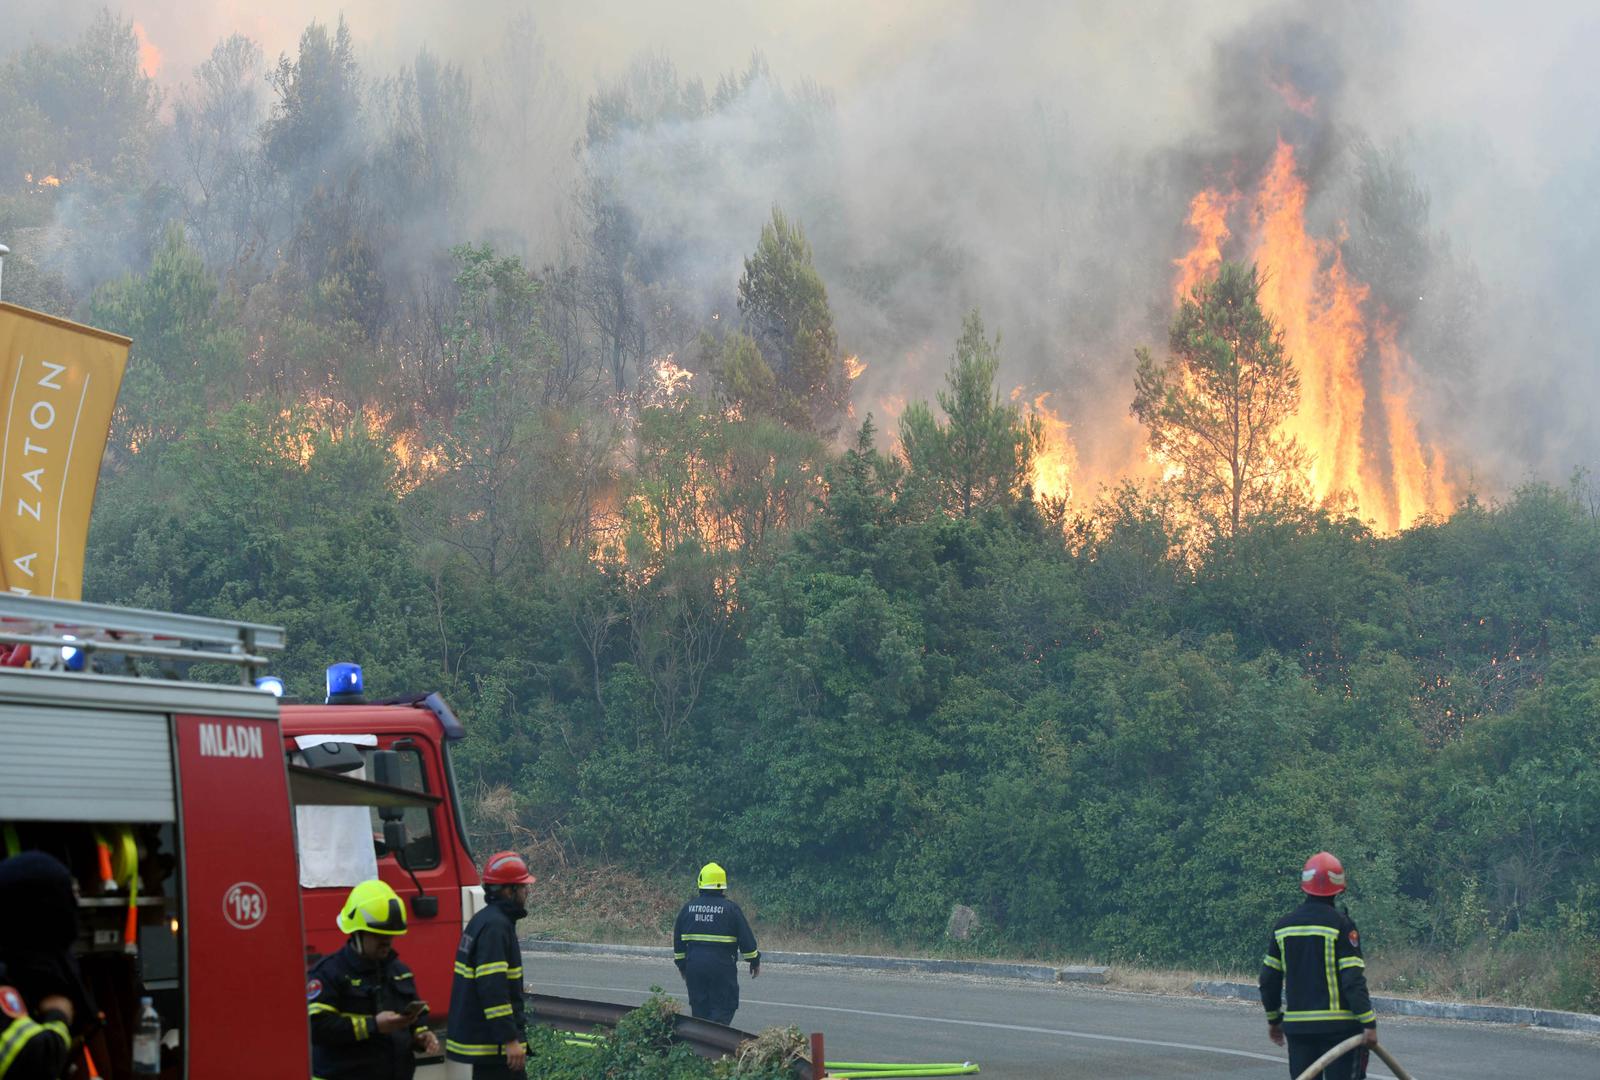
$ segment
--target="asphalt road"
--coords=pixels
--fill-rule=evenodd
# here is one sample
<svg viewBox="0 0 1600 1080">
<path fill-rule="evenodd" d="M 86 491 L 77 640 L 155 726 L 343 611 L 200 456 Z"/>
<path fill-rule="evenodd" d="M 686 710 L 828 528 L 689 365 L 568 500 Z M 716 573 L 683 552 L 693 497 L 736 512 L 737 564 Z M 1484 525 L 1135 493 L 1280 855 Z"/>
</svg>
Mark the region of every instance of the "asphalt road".
<svg viewBox="0 0 1600 1080">
<path fill-rule="evenodd" d="M 768 964 L 756 980 L 741 976 L 742 999 L 735 1026 L 748 1031 L 794 1024 L 804 1032 L 823 1031 L 829 1060 L 975 1061 L 987 1080 L 1034 1078 L 1285 1078 L 1286 1058 L 1267 1040 L 1260 1010 L 1245 1003 L 961 977 L 909 976 Z M 1380 1016 L 1381 1042 L 1417 1080 L 1506 1080 L 1510 1078 L 1600 1080 L 1600 1037 L 1495 1025 Z M 658 984 L 686 1003 L 675 968 L 661 961 L 528 953 L 525 962 L 528 983 L 536 992 L 629 1004 L 641 1001 Z M 1374 1057 L 1370 1076 L 1392 1075 Z"/>
</svg>

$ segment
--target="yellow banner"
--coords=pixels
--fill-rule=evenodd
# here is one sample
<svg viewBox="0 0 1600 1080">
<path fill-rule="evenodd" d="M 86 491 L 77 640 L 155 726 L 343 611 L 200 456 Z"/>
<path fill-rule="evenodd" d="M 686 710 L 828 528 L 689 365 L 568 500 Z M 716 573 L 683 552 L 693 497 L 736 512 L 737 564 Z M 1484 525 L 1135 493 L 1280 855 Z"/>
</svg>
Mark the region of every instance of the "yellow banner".
<svg viewBox="0 0 1600 1080">
<path fill-rule="evenodd" d="M 0 302 L 0 436 L 0 582 L 7 591 L 75 600 L 81 598 L 83 565 L 89 522 L 103 452 L 129 348 L 130 339 Z"/>
</svg>

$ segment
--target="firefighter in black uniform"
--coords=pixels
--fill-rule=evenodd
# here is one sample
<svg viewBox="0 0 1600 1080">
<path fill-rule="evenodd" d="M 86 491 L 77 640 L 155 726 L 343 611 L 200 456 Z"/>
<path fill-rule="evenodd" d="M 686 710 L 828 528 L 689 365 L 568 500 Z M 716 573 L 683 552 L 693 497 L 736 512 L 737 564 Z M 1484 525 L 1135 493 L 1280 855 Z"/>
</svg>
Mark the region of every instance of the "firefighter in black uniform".
<svg viewBox="0 0 1600 1080">
<path fill-rule="evenodd" d="M 387 883 L 371 879 L 354 887 L 340 911 L 337 926 L 350 937 L 344 947 L 320 960 L 311 971 L 307 991 L 315 1080 L 410 1080 L 415 1071 L 414 1049 L 431 1055 L 439 1052 L 437 1039 L 425 1024 L 426 1004 L 418 999 L 412 972 L 393 950 L 394 939 L 408 931 L 404 902 Z"/>
<path fill-rule="evenodd" d="M 77 935 L 77 906 L 72 877 L 66 866 L 48 854 L 24 851 L 0 862 L 0 973 L 0 1078 L 7 1080 L 54 1080 L 66 1071 L 72 1046 L 71 1030 L 75 1017 L 88 1017 L 93 1011 L 70 952 Z"/>
<path fill-rule="evenodd" d="M 740 1001 L 736 964 L 738 959 L 747 960 L 752 978 L 759 976 L 760 956 L 754 935 L 740 907 L 725 896 L 728 881 L 723 867 L 710 862 L 700 870 L 697 881 L 700 894 L 682 908 L 675 921 L 673 943 L 675 962 L 686 983 L 693 1017 L 730 1026 Z"/>
<path fill-rule="evenodd" d="M 526 1051 L 522 961 L 515 923 L 526 915 L 527 888 L 536 882 L 520 855 L 507 850 L 489 857 L 482 878 L 488 906 L 476 913 L 463 931 L 454 966 L 446 1054 L 451 1061 L 471 1063 L 473 1080 L 504 1080 L 526 1076 Z"/>
<path fill-rule="evenodd" d="M 1323 1080 L 1350 1080 L 1365 1075 L 1366 1048 L 1376 1044 L 1376 1020 L 1366 984 L 1359 934 L 1354 922 L 1334 905 L 1333 898 L 1345 889 L 1345 876 L 1339 860 L 1327 852 L 1320 852 L 1307 859 L 1300 884 L 1308 899 L 1274 925 L 1259 978 L 1260 996 L 1267 1015 L 1270 1039 L 1277 1045 L 1287 1044 L 1291 1077 L 1297 1077 L 1331 1048 L 1365 1029 L 1365 1043 L 1324 1068 Z"/>
</svg>

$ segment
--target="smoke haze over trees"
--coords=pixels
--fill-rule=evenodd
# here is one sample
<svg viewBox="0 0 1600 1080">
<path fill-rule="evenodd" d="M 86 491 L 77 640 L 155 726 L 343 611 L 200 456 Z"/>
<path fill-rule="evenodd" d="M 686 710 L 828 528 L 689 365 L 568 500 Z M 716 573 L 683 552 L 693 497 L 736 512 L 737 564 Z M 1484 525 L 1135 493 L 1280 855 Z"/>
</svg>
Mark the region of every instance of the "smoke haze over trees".
<svg viewBox="0 0 1600 1080">
<path fill-rule="evenodd" d="M 832 302 L 842 345 L 868 365 L 854 398 L 862 411 L 932 394 L 961 312 L 978 305 L 1010 343 L 1003 382 L 1045 392 L 1074 428 L 1089 488 L 1117 477 L 1137 454 L 1138 434 L 1105 399 L 1122 397 L 1133 376 L 1128 342 L 1164 337 L 1170 261 L 1183 252 L 1186 203 L 1198 188 L 1257 170 L 1280 134 L 1297 144 L 1313 190 L 1308 215 L 1327 236 L 1346 228 L 1345 257 L 1391 314 L 1422 375 L 1416 410 L 1465 483 L 1499 491 L 1530 476 L 1558 479 L 1600 457 L 1580 402 L 1599 392 L 1586 275 L 1600 223 L 1585 202 L 1596 169 L 1584 138 L 1600 109 L 1583 57 L 1598 44 L 1579 7 L 1558 5 L 1532 21 L 1492 4 L 1352 4 L 1334 13 L 1296 3 L 1130 4 L 1112 13 L 1047 4 L 878 4 L 870 17 L 821 1 L 766 11 L 713 3 L 690 21 L 667 5 L 495 2 L 462 21 L 444 4 L 344 5 L 361 71 L 361 129 L 372 197 L 409 192 L 405 213 L 388 212 L 385 262 L 412 262 L 464 240 L 489 240 L 533 265 L 598 262 L 612 291 L 613 361 L 683 349 L 695 327 L 644 327 L 615 292 L 624 274 L 691 321 L 731 307 L 731 282 L 774 203 L 805 229 Z M 159 56 L 155 84 L 181 129 L 181 100 L 227 79 L 226 71 L 198 74 L 216 46 L 234 32 L 255 40 L 273 72 L 314 17 L 332 34 L 340 14 L 297 0 L 263 13 L 227 3 L 123 6 Z M 103 235 L 110 207 L 62 207 L 56 262 L 90 263 L 68 278 L 80 293 L 147 256 L 160 230 L 112 258 L 68 251 L 67 236 Z M 9 41 L 66 47 L 93 24 L 97 3 L 22 0 Z M 102 129 L 134 142 L 153 135 L 153 124 L 84 103 Z M 260 68 L 234 80 L 242 116 L 274 106 Z M 632 266 L 585 257 L 627 243 Z M 204 201 L 210 218 L 245 195 Z"/>
<path fill-rule="evenodd" d="M 1600 468 L 1595 314 L 1600 89 L 1589 74 L 1600 31 L 1576 3 L 1529 16 L 1494 4 L 870 4 L 618 3 L 191 3 L 14 0 L 0 54 L 0 222 L 6 299 L 131 334 L 136 340 L 102 477 L 87 585 L 90 598 L 287 623 L 290 677 L 309 687 L 326 661 L 360 657 L 377 688 L 444 687 L 473 725 L 472 782 L 516 791 L 506 833 L 652 871 L 723 849 L 774 910 L 808 919 L 819 883 L 847 918 L 879 915 L 909 941 L 929 939 L 956 900 L 977 906 L 1006 946 L 1212 964 L 1245 963 L 1283 868 L 1328 845 L 1363 872 L 1364 922 L 1399 944 L 1573 950 L 1544 1000 L 1596 1004 L 1599 931 L 1582 917 L 1600 891 L 1592 714 L 1600 557 L 1593 488 L 1573 471 Z M 1161 444 L 1159 402 L 1210 331 L 1174 299 L 1251 266 L 1264 320 L 1250 331 L 1301 380 L 1293 423 L 1330 425 L 1326 444 L 1299 439 L 1325 500 L 1218 495 Z M 1352 509 L 1333 451 L 1349 456 L 1348 479 L 1382 495 Z M 720 817 L 698 815 L 706 789 L 727 793 Z M 1196 896 L 1220 932 L 1192 934 Z"/>
</svg>

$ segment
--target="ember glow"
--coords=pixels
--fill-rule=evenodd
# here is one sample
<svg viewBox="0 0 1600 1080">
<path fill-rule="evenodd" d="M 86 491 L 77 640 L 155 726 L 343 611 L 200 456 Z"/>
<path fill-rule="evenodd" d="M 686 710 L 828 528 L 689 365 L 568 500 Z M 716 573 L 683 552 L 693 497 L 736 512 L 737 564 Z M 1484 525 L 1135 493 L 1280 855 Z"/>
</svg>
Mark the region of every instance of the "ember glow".
<svg viewBox="0 0 1600 1080">
<path fill-rule="evenodd" d="M 1415 364 L 1398 344 L 1398 328 L 1381 312 L 1369 313 L 1369 288 L 1346 271 L 1337 240 L 1309 235 L 1305 225 L 1307 185 L 1298 172 L 1293 147 L 1281 141 L 1253 193 L 1202 191 L 1192 203 L 1189 224 L 1195 235 L 1194 247 L 1178 261 L 1174 294 L 1181 300 L 1194 285 L 1216 270 L 1229 237 L 1228 212 L 1237 202 L 1248 205 L 1243 250 L 1236 255 L 1261 266 L 1261 306 L 1282 330 L 1285 349 L 1301 375 L 1301 402 L 1298 412 L 1285 426 L 1313 458 L 1308 480 L 1314 497 L 1329 502 L 1353 497 L 1363 518 L 1392 534 L 1429 515 L 1447 516 L 1455 499 L 1442 454 L 1423 439 L 1411 410 Z"/>
</svg>

